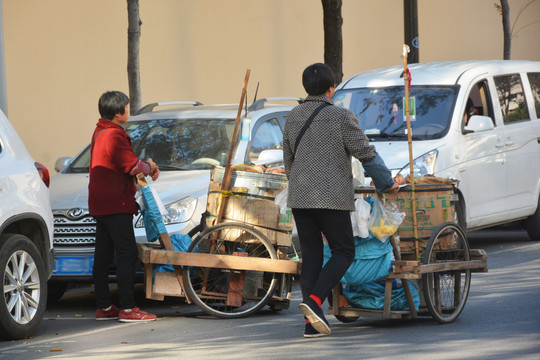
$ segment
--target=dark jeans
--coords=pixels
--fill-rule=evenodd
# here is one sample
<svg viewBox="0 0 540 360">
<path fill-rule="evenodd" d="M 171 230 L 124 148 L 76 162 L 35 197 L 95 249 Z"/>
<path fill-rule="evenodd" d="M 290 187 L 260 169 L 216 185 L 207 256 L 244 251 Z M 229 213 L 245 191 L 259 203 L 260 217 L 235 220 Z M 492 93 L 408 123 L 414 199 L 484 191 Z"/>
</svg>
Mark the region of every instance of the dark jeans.
<svg viewBox="0 0 540 360">
<path fill-rule="evenodd" d="M 338 283 L 347 270 L 354 259 L 355 251 L 354 241 L 350 216 L 350 212 L 345 210 L 313 209 L 296 209 L 292 209 L 302 251 L 302 264 L 300 281 L 303 299 L 305 300 L 312 294 L 316 295 L 324 302 L 334 286 Z M 321 233 L 325 236 L 332 251 L 332 256 L 323 268 L 323 241 Z"/>
<path fill-rule="evenodd" d="M 108 285 L 109 275 L 109 268 L 114 258 L 116 251 L 116 263 L 117 267 L 116 274 L 118 288 L 119 306 L 120 309 L 129 309 L 135 307 L 134 292 L 135 271 L 138 257 L 138 252 L 133 227 L 133 215 L 129 214 L 116 214 L 96 217 L 96 236 L 95 255 L 93 269 L 93 277 L 95 290 L 96 304 L 97 308 L 106 308 L 112 304 Z"/>
</svg>

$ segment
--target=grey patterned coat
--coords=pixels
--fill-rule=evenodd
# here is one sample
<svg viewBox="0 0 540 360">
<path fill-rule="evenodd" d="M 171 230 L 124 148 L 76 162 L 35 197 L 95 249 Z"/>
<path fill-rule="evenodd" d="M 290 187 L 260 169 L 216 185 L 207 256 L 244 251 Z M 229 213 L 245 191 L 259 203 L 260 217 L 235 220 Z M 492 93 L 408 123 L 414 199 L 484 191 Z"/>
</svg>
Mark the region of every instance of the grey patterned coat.
<svg viewBox="0 0 540 360">
<path fill-rule="evenodd" d="M 351 163 L 351 155 L 360 160 L 364 168 L 372 178 L 379 192 L 384 192 L 390 189 L 393 184 L 391 174 L 359 126 L 359 122 L 351 111 L 333 105 L 333 101 L 325 95 L 307 96 L 304 103 L 294 108 L 289 114 L 285 123 L 283 149 L 285 170 L 289 181 L 288 188 L 288 207 L 293 208 L 310 208 L 344 210 L 354 211 L 354 193 Z M 296 154 L 293 154 L 296 139 L 301 129 L 311 114 L 323 101 L 333 106 L 326 106 L 321 110 L 305 133 L 298 146 Z"/>
</svg>

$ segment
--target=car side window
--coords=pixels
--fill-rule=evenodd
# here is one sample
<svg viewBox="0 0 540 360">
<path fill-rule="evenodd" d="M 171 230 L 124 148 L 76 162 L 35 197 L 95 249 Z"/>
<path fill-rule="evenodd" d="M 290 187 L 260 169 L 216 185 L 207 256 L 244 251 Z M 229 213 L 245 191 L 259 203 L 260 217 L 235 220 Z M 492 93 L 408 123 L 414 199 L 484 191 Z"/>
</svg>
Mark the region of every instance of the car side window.
<svg viewBox="0 0 540 360">
<path fill-rule="evenodd" d="M 252 142 L 248 152 L 247 161 L 252 162 L 258 160 L 260 153 L 264 150 L 279 149 L 283 149 L 283 134 L 277 118 L 273 118 L 265 121 L 260 125 L 256 127 L 252 136 Z"/>
<path fill-rule="evenodd" d="M 472 88 L 468 96 L 467 102 L 464 111 L 463 121 L 463 125 L 467 125 L 468 121 L 472 115 L 479 115 L 486 116 L 490 117 L 495 125 L 493 113 L 493 108 L 491 103 L 486 79 L 475 84 Z"/>
<path fill-rule="evenodd" d="M 540 118 L 540 73 L 528 73 L 528 77 L 532 92 L 535 105 L 536 114 L 536 118 Z"/>
<path fill-rule="evenodd" d="M 505 125 L 515 122 L 530 120 L 526 101 L 520 76 L 519 74 L 514 74 L 510 75 L 500 76 L 494 78 L 495 83 L 499 100 L 499 103 L 503 117 L 503 121 Z"/>
</svg>

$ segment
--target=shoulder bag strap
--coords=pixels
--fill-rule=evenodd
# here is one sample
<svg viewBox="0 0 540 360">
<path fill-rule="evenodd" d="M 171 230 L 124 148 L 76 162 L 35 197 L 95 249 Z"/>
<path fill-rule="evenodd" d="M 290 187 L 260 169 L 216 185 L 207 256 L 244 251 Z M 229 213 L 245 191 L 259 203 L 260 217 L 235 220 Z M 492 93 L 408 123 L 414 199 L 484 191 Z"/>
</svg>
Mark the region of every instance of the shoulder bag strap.
<svg viewBox="0 0 540 360">
<path fill-rule="evenodd" d="M 307 120 L 303 127 L 301 129 L 295 143 L 293 153 L 295 155 L 298 146 L 307 129 L 311 124 L 316 116 L 325 106 L 330 105 L 327 103 L 323 103 L 317 107 L 311 115 Z"/>
</svg>

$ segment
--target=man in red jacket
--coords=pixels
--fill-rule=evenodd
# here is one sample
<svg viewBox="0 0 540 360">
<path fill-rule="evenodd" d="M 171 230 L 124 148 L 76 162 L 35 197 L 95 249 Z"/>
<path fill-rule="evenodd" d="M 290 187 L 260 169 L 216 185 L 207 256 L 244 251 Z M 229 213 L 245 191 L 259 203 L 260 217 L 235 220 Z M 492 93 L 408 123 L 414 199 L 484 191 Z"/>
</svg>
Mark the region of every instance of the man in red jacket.
<svg viewBox="0 0 540 360">
<path fill-rule="evenodd" d="M 134 305 L 134 283 L 138 252 L 133 227 L 133 216 L 139 212 L 134 196 L 136 191 L 135 175 L 140 172 L 151 176 L 154 181 L 159 177 L 159 169 L 151 159 L 144 161 L 138 159 L 133 150 L 130 138 L 122 126 L 129 118 L 129 98 L 124 93 L 117 91 L 108 91 L 101 96 L 98 104 L 101 117 L 98 122 L 91 141 L 91 153 L 89 191 L 89 212 L 96 220 L 96 239 L 93 275 L 97 308 L 96 313 L 96 320 L 118 319 L 124 322 L 155 321 L 156 316 L 143 311 Z M 108 283 L 108 270 L 116 251 L 116 255 L 118 294 L 119 298 L 118 309 L 111 301 Z"/>
</svg>

